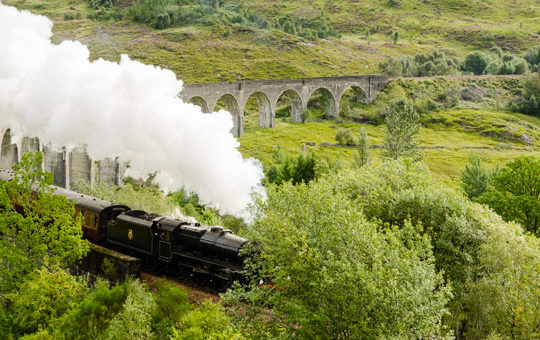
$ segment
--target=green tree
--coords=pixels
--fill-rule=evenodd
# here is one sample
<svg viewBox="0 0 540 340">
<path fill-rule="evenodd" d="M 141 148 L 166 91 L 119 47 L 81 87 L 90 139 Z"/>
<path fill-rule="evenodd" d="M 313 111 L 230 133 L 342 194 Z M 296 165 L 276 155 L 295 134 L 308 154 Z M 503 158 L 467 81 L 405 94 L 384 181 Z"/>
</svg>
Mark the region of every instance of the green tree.
<svg viewBox="0 0 540 340">
<path fill-rule="evenodd" d="M 358 145 L 357 152 L 354 154 L 355 162 L 358 167 L 361 167 L 365 165 L 369 162 L 369 143 L 367 134 L 364 128 L 361 128 L 360 132 L 359 132 L 357 144 Z"/>
<path fill-rule="evenodd" d="M 74 204 L 69 202 L 65 197 L 53 195 L 48 185 L 52 182 L 52 177 L 41 170 L 42 157 L 40 153 L 30 153 L 23 155 L 21 162 L 13 167 L 16 174 L 16 179 L 9 182 L 0 182 L 0 248 L 0 278 L 0 293 L 7 292 L 15 288 L 25 280 L 27 276 L 42 266 L 65 266 L 78 260 L 85 255 L 89 248 L 86 240 L 82 240 L 82 232 L 80 220 L 74 217 Z"/>
<path fill-rule="evenodd" d="M 177 328 L 173 328 L 169 340 L 245 340 L 246 338 L 240 333 L 234 331 L 231 327 L 229 318 L 226 313 L 224 308 L 219 304 L 214 303 L 210 300 L 206 300 L 200 307 L 189 312 L 183 316 L 179 323 Z"/>
<path fill-rule="evenodd" d="M 515 221 L 519 223 L 528 231 L 540 237 L 540 159 L 529 156 L 521 156 L 506 164 L 493 179 L 491 187 L 482 195 L 476 200 L 489 206 L 507 221 Z"/>
<path fill-rule="evenodd" d="M 481 52 L 476 51 L 467 55 L 464 62 L 464 66 L 465 70 L 474 73 L 475 75 L 479 75 L 483 74 L 486 68 L 490 62 L 490 57 L 485 54 Z"/>
<path fill-rule="evenodd" d="M 273 282 L 279 288 L 272 290 L 261 290 L 256 283 L 247 293 L 240 287 L 235 293 L 238 297 L 272 307 L 274 318 L 294 337 L 312 339 L 356 339 L 427 334 L 435 334 L 445 310 L 449 291 L 435 270 L 428 237 L 419 236 L 416 229 L 421 228 L 410 223 L 400 229 L 387 224 L 369 221 L 353 202 L 327 183 L 312 182 L 295 186 L 287 183 L 279 187 L 273 186 L 268 188 L 266 202 L 257 202 L 256 221 L 248 230 L 249 239 L 257 241 L 263 267 L 260 272 L 263 277 L 271 277 Z"/>
<path fill-rule="evenodd" d="M 57 318 L 71 308 L 74 304 L 79 302 L 87 291 L 85 283 L 60 268 L 55 268 L 50 270 L 43 267 L 34 273 L 30 279 L 22 284 L 17 291 L 10 293 L 8 297 L 12 319 L 14 325 L 20 335 L 33 333 L 48 326 L 49 322 Z"/>
<path fill-rule="evenodd" d="M 386 158 L 396 159 L 400 157 L 415 157 L 419 156 L 418 143 L 415 138 L 420 129 L 420 123 L 418 114 L 412 105 L 408 104 L 404 99 L 398 99 L 390 102 L 385 111 L 386 117 L 385 133 L 383 143 L 385 148 L 384 155 Z"/>
<path fill-rule="evenodd" d="M 125 339 L 142 340 L 152 338 L 153 334 L 151 330 L 152 312 L 156 306 L 152 294 L 138 281 L 134 281 L 127 282 L 127 291 L 128 293 L 121 310 L 111 321 L 108 328 L 105 333 L 107 334 L 107 339 L 112 340 L 121 340 Z"/>
<path fill-rule="evenodd" d="M 286 156 L 279 145 L 274 151 L 273 158 L 274 164 L 270 167 L 266 173 L 266 178 L 269 183 L 279 184 L 290 181 L 294 184 L 298 184 L 303 182 L 307 183 L 315 179 L 317 162 L 314 154 L 312 152 L 305 156 L 302 152 L 296 157 Z"/>
<path fill-rule="evenodd" d="M 448 328 L 453 330 L 455 335 L 463 339 L 484 339 L 491 334 L 499 334 L 503 338 L 534 339 L 540 326 L 539 286 L 540 282 L 540 246 L 538 238 L 525 236 L 517 224 L 504 222 L 500 217 L 486 207 L 470 201 L 460 193 L 442 185 L 430 177 L 428 168 L 421 162 L 413 162 L 409 160 L 382 162 L 378 167 L 371 165 L 326 177 L 324 181 L 330 181 L 334 190 L 345 194 L 354 201 L 348 208 L 361 207 L 368 219 L 405 227 L 411 220 L 423 226 L 419 233 L 430 236 L 437 270 L 444 273 L 445 279 L 452 287 L 453 298 L 447 306 L 450 312 L 445 321 Z"/>
<path fill-rule="evenodd" d="M 479 156 L 472 153 L 469 157 L 469 163 L 462 172 L 461 175 L 462 186 L 466 194 L 470 198 L 474 198 L 479 196 L 487 190 L 489 184 L 490 176 L 489 172 L 483 167 L 481 160 Z"/>
</svg>

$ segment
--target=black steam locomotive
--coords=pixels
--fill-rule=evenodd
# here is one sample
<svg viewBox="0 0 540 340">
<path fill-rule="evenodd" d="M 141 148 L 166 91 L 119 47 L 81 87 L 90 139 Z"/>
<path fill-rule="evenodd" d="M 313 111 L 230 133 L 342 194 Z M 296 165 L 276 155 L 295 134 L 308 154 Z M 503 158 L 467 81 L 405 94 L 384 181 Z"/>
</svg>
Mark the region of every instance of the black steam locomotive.
<svg viewBox="0 0 540 340">
<path fill-rule="evenodd" d="M 168 269 L 186 275 L 193 273 L 202 273 L 220 281 L 226 285 L 242 279 L 242 267 L 243 259 L 239 251 L 246 245 L 247 240 L 220 226 L 203 226 L 190 220 L 177 219 L 146 212 L 141 210 L 132 210 L 126 205 L 113 203 L 52 185 L 53 194 L 63 196 L 75 204 L 76 215 L 80 214 L 82 218 L 82 228 L 84 237 L 94 242 L 140 258 L 144 262 Z M 12 180 L 14 176 L 12 171 L 0 169 L 0 180 Z"/>
</svg>

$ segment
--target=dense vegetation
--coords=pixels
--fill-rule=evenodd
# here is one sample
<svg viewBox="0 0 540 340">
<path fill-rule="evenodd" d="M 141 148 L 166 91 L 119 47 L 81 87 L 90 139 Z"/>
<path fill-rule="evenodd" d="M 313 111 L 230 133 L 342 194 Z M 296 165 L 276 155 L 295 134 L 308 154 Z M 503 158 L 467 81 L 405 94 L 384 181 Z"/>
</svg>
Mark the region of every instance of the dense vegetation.
<svg viewBox="0 0 540 340">
<path fill-rule="evenodd" d="M 437 71 L 450 61 L 449 69 L 453 68 L 455 59 L 460 64 L 470 52 L 477 51 L 487 55 L 493 46 L 499 46 L 505 55 L 525 58 L 529 64 L 537 64 L 537 54 L 524 52 L 538 44 L 539 23 L 534 19 L 540 12 L 540 6 L 533 0 L 500 1 L 488 0 L 480 2 L 462 1 L 440 1 L 420 2 L 411 0 L 395 1 L 348 1 L 332 2 L 325 0 L 273 1 L 251 0 L 204 1 L 188 0 L 151 0 L 141 1 L 119 0 L 53 0 L 45 2 L 38 0 L 3 0 L 7 3 L 49 16 L 55 23 L 55 40 L 76 39 L 89 45 L 92 56 L 118 60 L 120 52 L 147 63 L 156 64 L 172 69 L 181 78 L 190 83 L 252 79 L 363 74 L 379 72 L 378 63 L 391 57 L 421 54 L 429 57 L 435 50 L 447 56 L 443 63 L 432 60 L 435 70 L 426 65 L 427 70 Z M 171 28 L 154 28 L 172 24 Z M 197 62 L 197 68 L 192 67 L 192 62 Z"/>
<path fill-rule="evenodd" d="M 137 280 L 116 283 L 70 275 L 68 268 L 88 251 L 71 203 L 47 193 L 48 175 L 36 170 L 39 159 L 26 158 L 17 169 L 21 183 L 0 183 L 0 337 L 32 339 L 381 339 L 410 338 L 439 339 L 540 339 L 540 184 L 540 119 L 540 51 L 538 41 L 540 5 L 533 1 L 361 1 L 127 0 L 5 0 L 9 3 L 51 16 L 55 22 L 55 41 L 73 37 L 89 44 L 92 56 L 116 59 L 125 52 L 137 59 L 170 68 L 188 82 L 373 73 L 380 70 L 393 76 L 521 75 L 525 77 L 485 78 L 399 79 L 391 83 L 370 106 L 360 103 L 358 89 L 349 90 L 340 103 L 340 119 L 327 120 L 331 97 L 323 91 L 316 92 L 302 117 L 304 124 L 291 123 L 288 101 L 280 102 L 275 129 L 257 128 L 257 114 L 246 115 L 246 136 L 240 139 L 242 154 L 259 158 L 265 167 L 267 196 L 252 206 L 253 220 L 247 224 L 230 216 L 221 216 L 184 190 L 164 195 L 149 176 L 146 180 L 127 179 L 123 187 L 76 185 L 76 190 L 145 210 L 170 215 L 189 215 L 206 224 L 221 224 L 256 242 L 258 256 L 248 263 L 257 269 L 251 284 L 234 287 L 221 297 L 224 305 L 209 302 L 190 305 L 186 292 L 163 283 L 151 291 Z M 261 278 L 273 284 L 264 290 L 258 286 Z M 36 195 L 27 189 L 40 180 Z"/>
</svg>

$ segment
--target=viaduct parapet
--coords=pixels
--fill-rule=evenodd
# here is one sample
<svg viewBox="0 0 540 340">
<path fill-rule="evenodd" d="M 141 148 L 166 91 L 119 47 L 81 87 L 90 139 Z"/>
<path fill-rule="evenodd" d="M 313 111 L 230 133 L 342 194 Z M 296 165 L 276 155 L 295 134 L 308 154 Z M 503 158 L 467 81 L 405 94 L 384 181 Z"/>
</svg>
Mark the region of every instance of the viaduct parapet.
<svg viewBox="0 0 540 340">
<path fill-rule="evenodd" d="M 233 116 L 234 127 L 232 132 L 237 137 L 243 136 L 244 130 L 244 112 L 246 104 L 252 96 L 257 99 L 259 110 L 259 127 L 270 128 L 274 126 L 276 107 L 279 99 L 283 96 L 287 96 L 291 104 L 291 120 L 295 122 L 303 122 L 302 113 L 306 111 L 310 98 L 316 90 L 321 90 L 329 95 L 330 102 L 327 108 L 327 114 L 333 117 L 338 117 L 340 101 L 346 90 L 353 88 L 360 98 L 361 103 L 370 104 L 376 96 L 390 81 L 388 77 L 376 75 L 368 75 L 364 76 L 354 76 L 266 80 L 251 80 L 235 82 L 211 83 L 185 85 L 179 97 L 186 102 L 190 102 L 201 107 L 204 113 L 214 112 L 217 102 L 221 99 L 225 107 Z"/>
<path fill-rule="evenodd" d="M 121 185 L 126 166 L 117 159 L 92 160 L 89 156 L 84 147 L 79 147 L 69 150 L 64 147 L 60 150 L 54 150 L 46 145 L 41 145 L 40 141 L 36 138 L 23 137 L 19 143 L 13 143 L 11 129 L 0 129 L 0 168 L 9 169 L 20 161 L 23 154 L 28 152 L 39 151 L 43 152 L 43 160 L 42 167 L 44 171 L 53 173 L 53 177 L 54 185 L 70 189 L 74 183 L 81 181 L 92 184 L 97 183 L 104 183 L 114 185 Z"/>
</svg>

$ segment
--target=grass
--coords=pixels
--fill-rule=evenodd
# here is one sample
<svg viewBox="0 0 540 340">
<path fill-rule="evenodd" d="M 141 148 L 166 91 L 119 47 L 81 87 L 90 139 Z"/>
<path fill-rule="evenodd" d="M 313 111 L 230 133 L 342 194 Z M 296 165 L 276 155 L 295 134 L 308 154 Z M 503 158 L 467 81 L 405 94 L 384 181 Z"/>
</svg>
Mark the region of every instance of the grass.
<svg viewBox="0 0 540 340">
<path fill-rule="evenodd" d="M 478 153 L 488 166 L 501 165 L 522 154 L 540 156 L 540 150 L 536 147 L 528 147 L 521 142 L 502 139 L 495 135 L 482 134 L 492 122 L 505 122 L 507 128 L 514 128 L 516 133 L 528 134 L 537 146 L 540 142 L 540 119 L 520 114 L 485 110 L 456 109 L 433 113 L 431 122 L 422 128 L 418 137 L 421 146 L 426 147 L 440 146 L 444 149 L 421 149 L 423 158 L 436 178 L 450 184 L 455 184 L 471 153 Z M 256 157 L 266 166 L 270 165 L 273 149 L 280 144 L 285 153 L 294 155 L 304 150 L 308 152 L 312 151 L 318 156 L 334 159 L 341 159 L 346 163 L 353 161 L 354 148 L 330 146 L 321 146 L 321 143 L 336 144 L 335 137 L 338 128 L 350 128 L 356 137 L 362 127 L 366 130 L 371 145 L 382 145 L 385 127 L 344 121 L 326 121 L 307 123 L 293 123 L 282 119 L 276 121 L 276 126 L 271 129 L 258 128 L 251 122 L 244 137 L 240 138 L 240 150 L 245 157 Z M 464 117 L 472 119 L 469 123 L 472 128 L 464 128 L 457 123 L 445 124 L 440 121 L 456 122 Z M 371 155 L 375 162 L 381 161 L 381 149 L 372 149 Z M 254 120 L 258 117 L 254 114 L 246 116 L 246 120 Z M 316 143 L 316 146 L 310 146 L 305 143 Z"/>
<path fill-rule="evenodd" d="M 148 64 L 155 64 L 172 70 L 187 83 L 213 82 L 255 79 L 334 76 L 378 73 L 378 62 L 392 56 L 441 50 L 452 56 L 461 57 L 473 50 L 498 45 L 505 50 L 518 54 L 540 42 L 539 2 L 531 0 L 498 1 L 438 0 L 427 1 L 401 0 L 397 7 L 390 7 L 387 1 L 265 0 L 237 0 L 257 13 L 269 18 L 288 14 L 302 18 L 314 18 L 322 14 L 342 34 L 341 38 L 320 39 L 311 41 L 279 31 L 237 26 L 190 26 L 158 30 L 123 19 L 119 21 L 100 21 L 87 19 L 96 11 L 88 7 L 87 0 L 3 0 L 5 4 L 49 16 L 55 22 L 53 41 L 58 42 L 67 39 L 79 40 L 88 45 L 93 59 L 100 57 L 117 61 L 122 53 Z M 432 172 L 443 181 L 451 183 L 456 180 L 474 148 L 491 148 L 478 151 L 489 165 L 501 164 L 521 154 L 540 155 L 538 149 L 525 150 L 507 149 L 525 146 L 520 137 L 526 135 L 537 144 L 540 140 L 540 124 L 537 118 L 503 112 L 522 92 L 521 85 L 513 80 L 492 80 L 449 82 L 445 80 L 411 81 L 392 84 L 372 105 L 359 108 L 360 115 L 376 116 L 384 105 L 393 98 L 408 97 L 419 110 L 434 103 L 438 112 L 423 115 L 423 126 L 419 138 L 423 146 L 443 146 L 445 149 L 423 149 L 423 155 Z M 335 143 L 336 126 L 351 128 L 356 135 L 362 126 L 367 130 L 371 144 L 382 144 L 383 127 L 344 121 L 326 121 L 300 124 L 277 118 L 275 129 L 257 128 L 257 114 L 252 113 L 245 117 L 246 135 L 240 139 L 242 153 L 246 156 L 259 158 L 266 166 L 270 161 L 273 148 L 280 144 L 286 153 L 295 154 L 304 149 L 311 150 L 320 156 L 351 161 L 354 150 L 340 147 L 321 147 L 319 143 Z M 449 106 L 446 90 L 451 87 L 479 89 L 472 99 L 459 98 Z M 380 149 L 372 149 L 372 156 L 377 162 L 380 158 Z M 394 44 L 390 33 L 398 31 L 400 39 Z M 66 21 L 66 15 L 81 18 Z M 304 146 L 314 141 L 317 146 Z"/>
<path fill-rule="evenodd" d="M 86 17 L 96 11 L 88 7 L 86 0 L 4 0 L 4 3 L 49 16 L 54 22 L 54 40 L 77 39 L 89 46 L 92 58 L 101 57 L 117 61 L 121 52 L 143 62 L 169 68 L 187 83 L 230 81 L 241 79 L 259 79 L 367 74 L 378 72 L 378 62 L 390 56 L 442 50 L 453 56 L 462 57 L 471 50 L 498 45 L 509 51 L 519 53 L 539 42 L 540 22 L 535 19 L 540 13 L 540 4 L 532 0 L 517 0 L 507 1 L 487 0 L 479 2 L 460 0 L 429 1 L 401 0 L 399 6 L 391 8 L 386 1 L 347 1 L 305 0 L 289 1 L 235 0 L 269 19 L 287 14 L 306 19 L 315 18 L 322 13 L 332 25 L 342 33 L 342 38 L 320 39 L 311 41 L 275 30 L 266 30 L 237 26 L 228 27 L 216 25 L 211 27 L 193 26 L 156 30 L 127 20 L 113 21 L 90 20 Z M 390 32 L 400 32 L 397 44 L 393 43 Z M 80 19 L 65 20 L 65 15 L 80 15 Z"/>
</svg>

